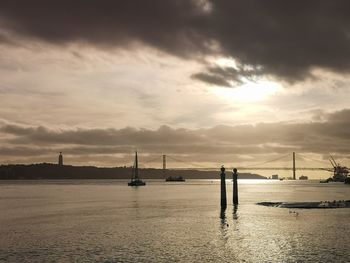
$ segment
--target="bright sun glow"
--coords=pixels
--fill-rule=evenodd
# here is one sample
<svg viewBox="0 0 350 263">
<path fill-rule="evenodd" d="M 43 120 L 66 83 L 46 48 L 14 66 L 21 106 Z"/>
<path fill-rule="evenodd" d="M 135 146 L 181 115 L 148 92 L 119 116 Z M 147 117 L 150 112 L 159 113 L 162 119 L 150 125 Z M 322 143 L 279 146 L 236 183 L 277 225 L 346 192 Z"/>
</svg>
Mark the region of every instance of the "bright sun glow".
<svg viewBox="0 0 350 263">
<path fill-rule="evenodd" d="M 236 69 L 238 68 L 238 66 L 235 60 L 231 58 L 218 58 L 220 59 L 215 59 L 213 62 L 218 65 L 222 67 L 228 67 Z"/>
<path fill-rule="evenodd" d="M 281 86 L 276 83 L 267 81 L 261 81 L 256 83 L 254 82 L 248 82 L 236 88 L 216 88 L 212 91 L 219 97 L 226 98 L 232 101 L 245 102 L 256 102 L 265 100 L 276 93 L 281 90 Z"/>
</svg>

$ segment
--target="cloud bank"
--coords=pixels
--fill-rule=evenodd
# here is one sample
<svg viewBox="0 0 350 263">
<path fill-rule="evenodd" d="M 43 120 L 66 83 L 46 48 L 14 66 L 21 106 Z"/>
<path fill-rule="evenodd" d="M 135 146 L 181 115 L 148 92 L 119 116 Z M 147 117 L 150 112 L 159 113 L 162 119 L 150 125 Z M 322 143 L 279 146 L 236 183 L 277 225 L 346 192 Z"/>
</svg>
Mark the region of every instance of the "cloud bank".
<svg viewBox="0 0 350 263">
<path fill-rule="evenodd" d="M 65 129 L 52 129 L 45 127 L 34 127 L 4 122 L 0 128 L 1 143 L 0 156 L 9 160 L 13 157 L 21 157 L 25 158 L 55 155 L 60 150 L 72 156 L 77 163 L 83 163 L 87 156 L 110 156 L 105 161 L 105 165 L 112 165 L 109 161 L 118 162 L 127 162 L 134 150 L 138 149 L 149 158 L 163 154 L 183 157 L 190 161 L 205 163 L 227 161 L 231 158 L 242 162 L 258 160 L 263 160 L 270 156 L 285 154 L 295 151 L 299 153 L 316 153 L 327 158 L 329 153 L 338 155 L 347 156 L 350 145 L 350 109 L 329 113 L 324 113 L 316 118 L 323 120 L 306 123 L 263 123 L 255 125 L 220 126 L 204 129 L 174 129 L 167 126 L 163 126 L 156 130 L 127 128 L 121 129 L 89 129 L 85 128 Z"/>
<path fill-rule="evenodd" d="M 349 35 L 350 17 L 348 13 L 350 2 L 345 0 L 318 0 L 300 1 L 288 0 L 284 1 L 274 0 L 261 1 L 257 0 L 232 1 L 220 0 L 213 1 L 203 0 L 155 0 L 151 3 L 147 1 L 78 0 L 74 1 L 58 0 L 47 1 L 43 0 L 22 1 L 18 0 L 5 0 L 0 2 L 0 28 L 9 35 L 39 40 L 60 45 L 73 42 L 82 42 L 106 48 L 136 48 L 140 45 L 146 45 L 170 54 L 187 59 L 201 59 L 209 55 L 233 58 L 241 65 L 247 65 L 260 69 L 257 74 L 271 75 L 292 82 L 308 78 L 315 67 L 338 72 L 348 72 L 350 68 L 350 54 Z M 210 70 L 196 74 L 195 78 L 211 84 L 224 85 L 239 79 L 229 71 L 214 74 Z M 0 41 L 8 43 L 9 39 L 3 35 Z M 227 78 L 222 78 L 225 72 Z"/>
</svg>

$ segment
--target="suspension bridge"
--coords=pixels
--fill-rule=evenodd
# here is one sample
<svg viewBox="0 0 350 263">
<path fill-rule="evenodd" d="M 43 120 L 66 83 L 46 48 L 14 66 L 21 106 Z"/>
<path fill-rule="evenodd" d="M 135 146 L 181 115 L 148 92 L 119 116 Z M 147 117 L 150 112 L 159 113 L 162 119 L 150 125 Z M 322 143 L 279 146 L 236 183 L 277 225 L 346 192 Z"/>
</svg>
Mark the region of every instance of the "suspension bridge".
<svg viewBox="0 0 350 263">
<path fill-rule="evenodd" d="M 338 166 L 340 165 L 332 162 L 332 167 L 329 166 L 329 162 L 325 160 L 318 160 L 303 154 L 293 152 L 280 156 L 276 157 L 272 159 L 261 162 L 243 166 L 238 165 L 234 166 L 240 171 L 245 170 L 260 170 L 279 171 L 277 170 L 286 171 L 293 171 L 293 179 L 296 179 L 296 171 L 300 171 L 304 170 L 309 171 L 324 171 L 333 172 L 335 168 L 334 164 Z M 218 170 L 222 164 L 218 164 L 217 166 L 213 167 L 206 166 L 185 160 L 180 159 L 178 156 L 166 155 L 165 154 L 161 155 L 154 156 L 150 159 L 147 159 L 140 162 L 147 168 L 160 168 L 157 164 L 156 167 L 148 165 L 158 163 L 162 165 L 162 169 L 165 171 L 166 169 L 183 170 L 193 169 L 200 170 Z M 297 160 L 302 163 L 308 162 L 306 163 L 319 164 L 321 167 L 297 166 Z M 288 161 L 289 165 L 279 166 L 272 164 L 277 163 L 280 165 L 282 160 Z M 182 166 L 177 165 L 170 169 L 169 163 L 172 164 L 181 162 Z"/>
</svg>

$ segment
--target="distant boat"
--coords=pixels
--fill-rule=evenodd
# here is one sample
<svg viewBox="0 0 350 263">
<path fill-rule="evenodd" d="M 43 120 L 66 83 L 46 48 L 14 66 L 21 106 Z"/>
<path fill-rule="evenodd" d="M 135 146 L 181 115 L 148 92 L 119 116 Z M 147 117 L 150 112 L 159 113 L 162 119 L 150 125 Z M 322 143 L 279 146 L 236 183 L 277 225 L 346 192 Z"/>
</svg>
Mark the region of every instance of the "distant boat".
<svg viewBox="0 0 350 263">
<path fill-rule="evenodd" d="M 275 175 L 272 175 L 271 179 L 276 180 L 278 180 L 279 179 L 278 174 L 273 174 Z"/>
<path fill-rule="evenodd" d="M 166 181 L 169 182 L 184 182 L 185 180 L 182 176 L 176 177 L 174 177 L 170 176 L 166 178 Z"/>
<path fill-rule="evenodd" d="M 299 178 L 299 180 L 308 180 L 308 176 L 301 175 Z"/>
<path fill-rule="evenodd" d="M 128 184 L 128 186 L 142 186 L 146 185 L 146 183 L 142 181 L 139 177 L 138 164 L 138 159 L 137 150 L 135 153 L 135 159 L 134 164 L 132 168 L 132 175 L 131 180 Z"/>
</svg>

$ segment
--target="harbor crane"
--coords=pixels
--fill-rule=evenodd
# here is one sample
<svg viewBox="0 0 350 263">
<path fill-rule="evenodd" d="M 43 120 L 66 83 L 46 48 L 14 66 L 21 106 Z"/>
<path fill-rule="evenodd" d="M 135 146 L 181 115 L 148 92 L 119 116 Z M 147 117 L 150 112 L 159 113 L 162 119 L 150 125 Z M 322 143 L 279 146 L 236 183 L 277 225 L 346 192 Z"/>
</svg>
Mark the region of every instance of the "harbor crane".
<svg viewBox="0 0 350 263">
<path fill-rule="evenodd" d="M 342 182 L 344 182 L 348 176 L 349 172 L 349 170 L 347 167 L 343 166 L 342 166 L 338 163 L 336 163 L 336 162 L 332 155 L 330 155 L 330 159 L 329 160 L 333 167 L 333 174 L 334 172 L 333 181 Z"/>
</svg>

